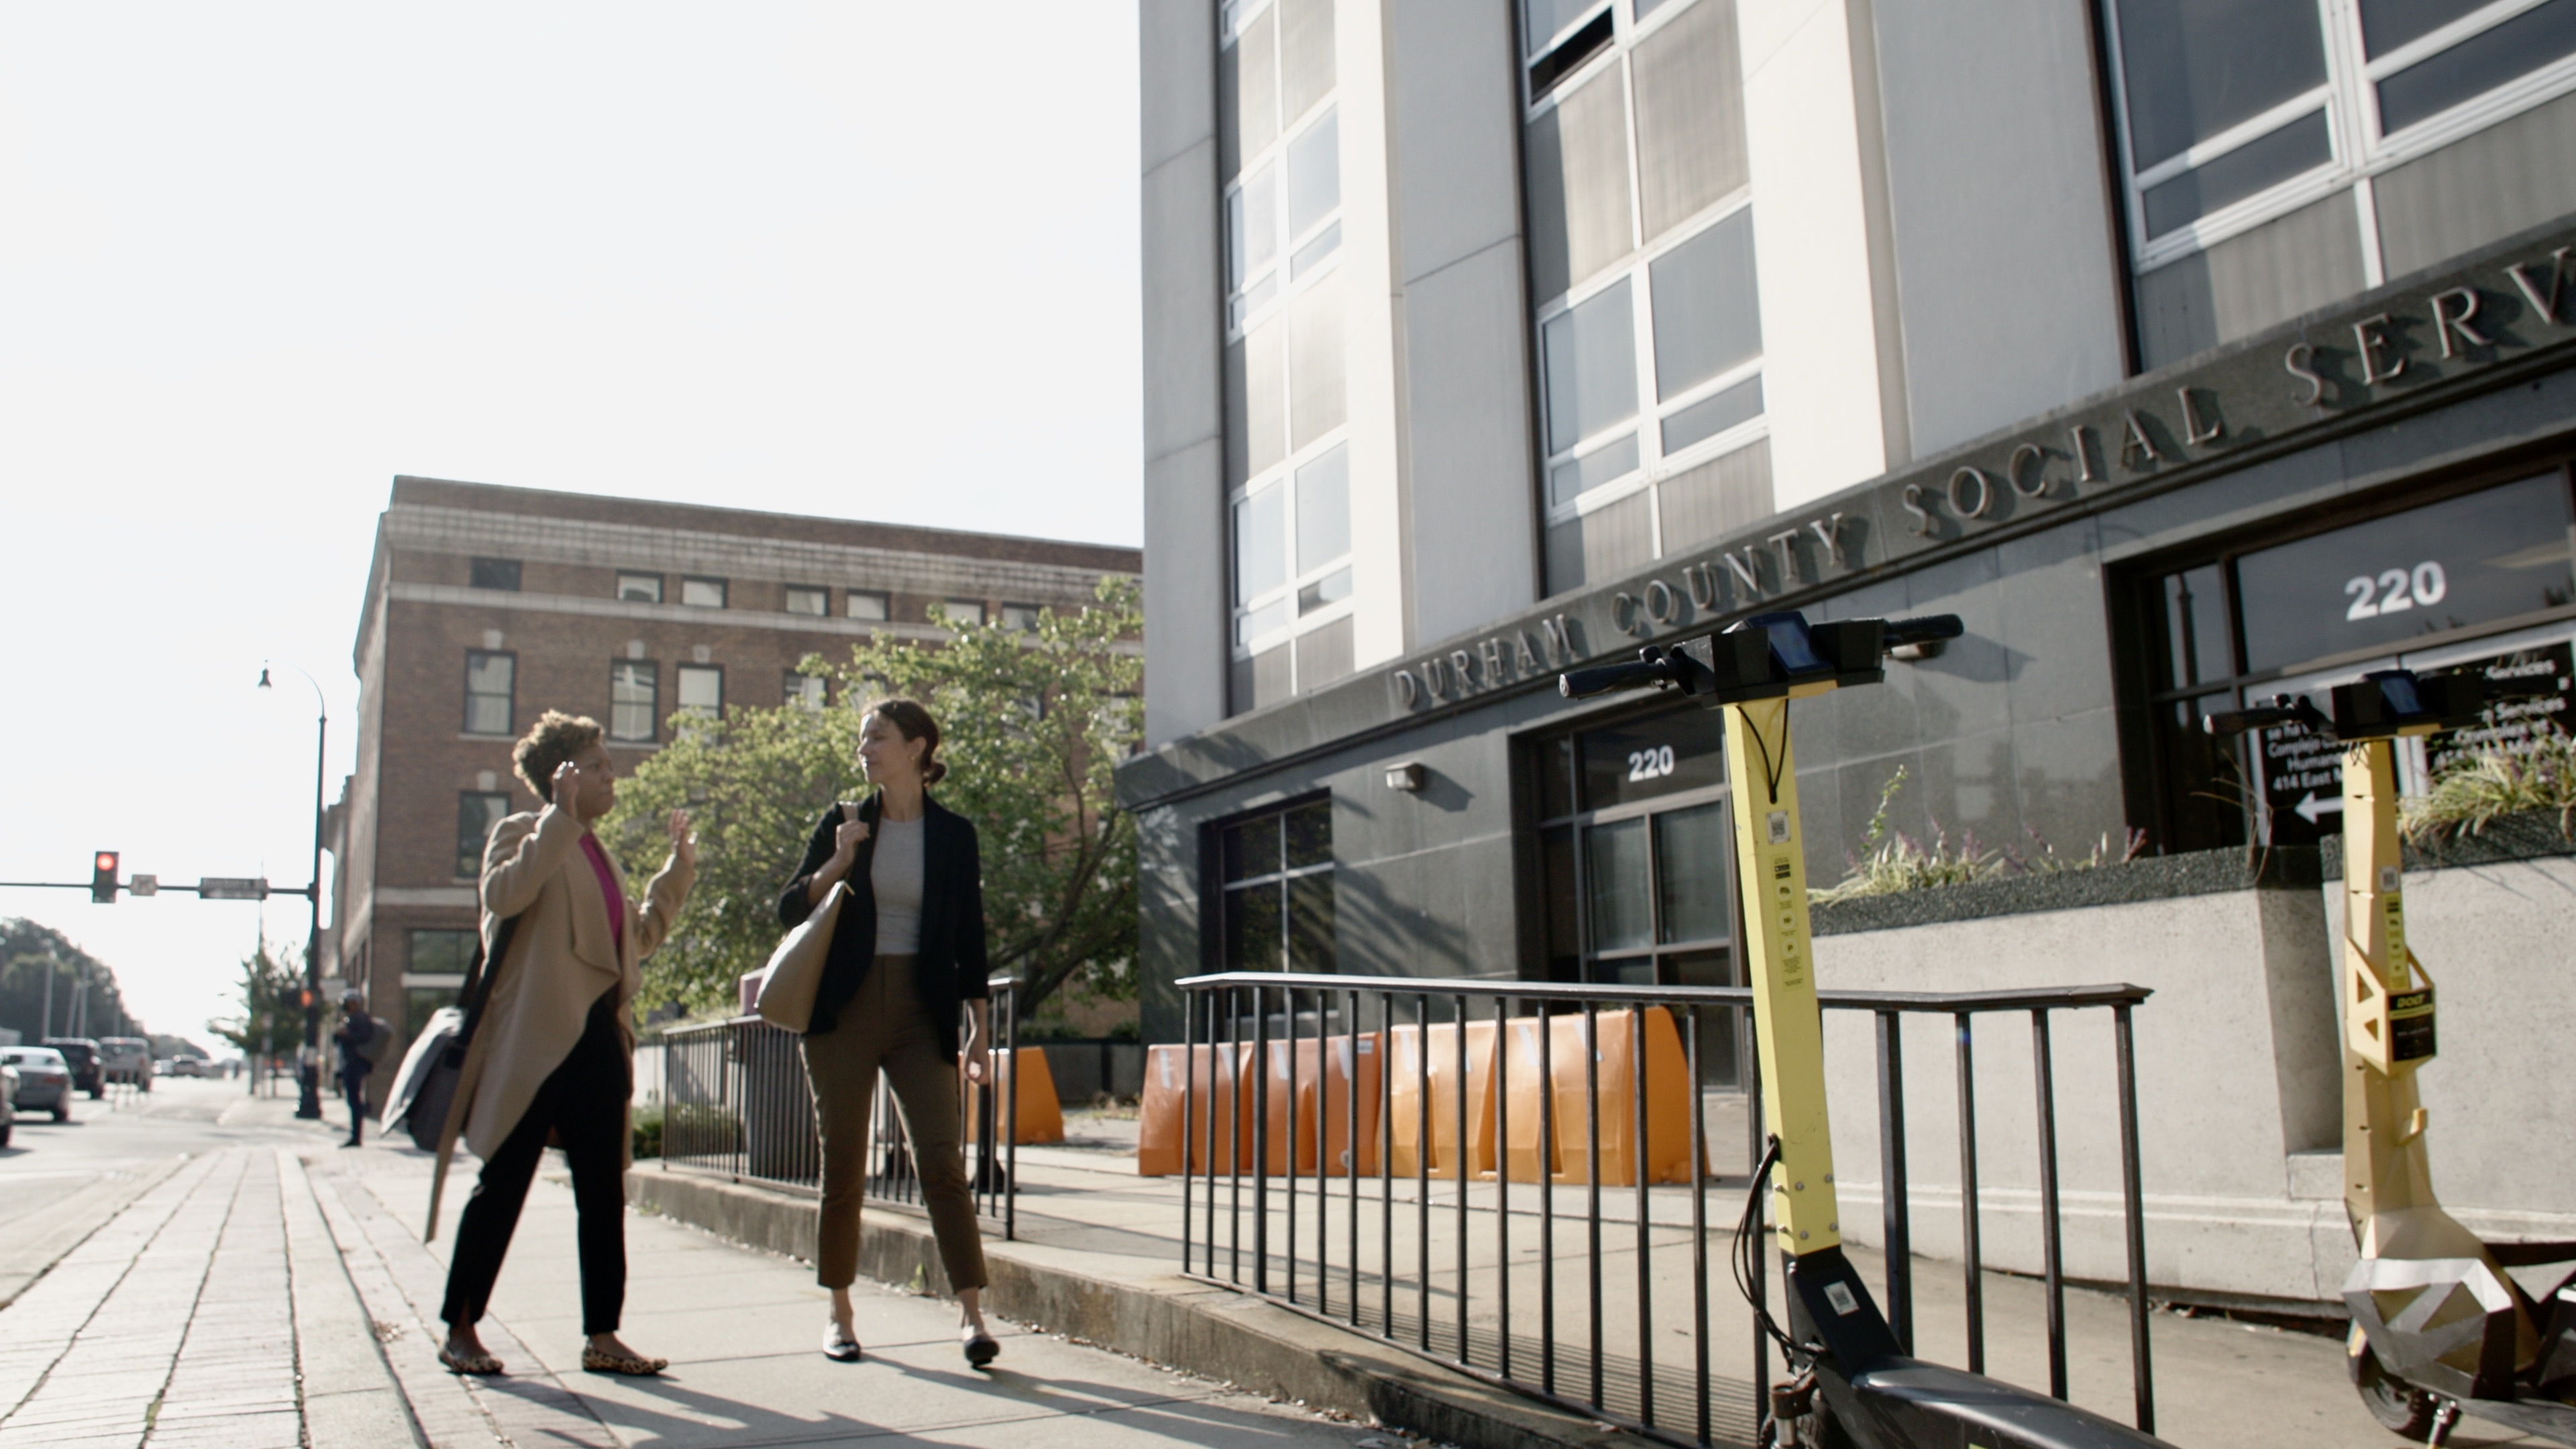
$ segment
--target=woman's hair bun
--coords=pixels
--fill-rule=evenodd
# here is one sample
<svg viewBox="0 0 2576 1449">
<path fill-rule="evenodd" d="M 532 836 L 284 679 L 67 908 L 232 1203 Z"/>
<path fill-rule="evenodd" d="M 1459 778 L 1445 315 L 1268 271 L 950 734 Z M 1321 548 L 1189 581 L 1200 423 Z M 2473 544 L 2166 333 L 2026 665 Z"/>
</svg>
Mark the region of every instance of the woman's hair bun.
<svg viewBox="0 0 2576 1449">
<path fill-rule="evenodd" d="M 867 712 L 877 715 L 891 725 L 908 742 L 927 742 L 922 757 L 923 782 L 926 786 L 938 783 L 947 773 L 947 765 L 937 757 L 942 737 L 939 726 L 925 706 L 911 699 L 895 698 L 881 700 L 871 705 Z"/>
</svg>

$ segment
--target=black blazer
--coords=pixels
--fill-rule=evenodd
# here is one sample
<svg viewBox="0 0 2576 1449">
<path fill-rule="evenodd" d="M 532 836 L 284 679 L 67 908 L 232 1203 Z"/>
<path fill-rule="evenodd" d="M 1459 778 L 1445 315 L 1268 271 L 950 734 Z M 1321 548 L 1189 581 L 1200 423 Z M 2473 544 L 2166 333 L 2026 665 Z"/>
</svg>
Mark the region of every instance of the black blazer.
<svg viewBox="0 0 2576 1449">
<path fill-rule="evenodd" d="M 958 1053 L 958 1019 L 961 1002 L 990 996 L 978 839 L 973 824 L 924 795 L 924 885 L 915 981 L 944 1055 L 953 1061 Z M 882 793 L 860 803 L 857 817 L 871 828 L 846 878 L 854 897 L 841 908 L 810 1023 L 809 1035 L 830 1031 L 867 976 L 874 957 L 877 924 L 871 874 Z M 798 870 L 779 898 L 779 919 L 789 929 L 803 922 L 812 911 L 808 893 L 812 876 L 831 859 L 845 808 L 837 801 L 820 817 Z"/>
</svg>

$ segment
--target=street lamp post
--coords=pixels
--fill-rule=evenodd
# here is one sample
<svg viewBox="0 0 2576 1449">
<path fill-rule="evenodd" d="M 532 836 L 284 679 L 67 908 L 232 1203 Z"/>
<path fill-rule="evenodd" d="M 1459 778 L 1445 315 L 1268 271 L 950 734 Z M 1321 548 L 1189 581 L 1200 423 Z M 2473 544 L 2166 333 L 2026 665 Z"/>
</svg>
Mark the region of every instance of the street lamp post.
<svg viewBox="0 0 2576 1449">
<path fill-rule="evenodd" d="M 317 742 L 313 856 L 307 889 L 311 910 L 305 965 L 304 1049 L 299 1059 L 299 1100 L 296 1117 L 317 1121 L 322 1115 L 319 1090 L 319 1059 L 321 1014 L 319 964 L 321 938 L 320 921 L 320 880 L 325 840 L 325 744 L 327 736 L 327 704 L 317 680 L 298 665 L 277 660 L 305 677 L 315 690 L 317 699 Z M 272 688 L 269 665 L 264 662 L 257 688 Z"/>
</svg>

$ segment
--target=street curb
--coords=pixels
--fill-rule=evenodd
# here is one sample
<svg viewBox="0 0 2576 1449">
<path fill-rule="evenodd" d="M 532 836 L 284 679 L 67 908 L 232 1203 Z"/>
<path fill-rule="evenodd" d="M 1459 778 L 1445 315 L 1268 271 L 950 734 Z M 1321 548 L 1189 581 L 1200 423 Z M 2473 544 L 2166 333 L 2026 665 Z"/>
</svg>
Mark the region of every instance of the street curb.
<svg viewBox="0 0 2576 1449">
<path fill-rule="evenodd" d="M 1032 1243 L 988 1241 L 986 1305 L 1008 1318 L 1273 1397 L 1379 1422 L 1471 1449 L 1647 1449 L 1654 1441 L 1531 1401 L 1367 1337 L 1328 1325 L 1252 1296 L 1219 1289 L 1172 1274 L 1124 1279 L 1100 1277 L 1091 1255 Z M 625 1176 L 629 1204 L 754 1247 L 812 1261 L 815 1236 L 814 1199 L 690 1174 L 639 1167 Z M 860 1273 L 881 1283 L 945 1292 L 945 1278 L 926 1219 L 872 1202 L 861 1239 Z"/>
</svg>

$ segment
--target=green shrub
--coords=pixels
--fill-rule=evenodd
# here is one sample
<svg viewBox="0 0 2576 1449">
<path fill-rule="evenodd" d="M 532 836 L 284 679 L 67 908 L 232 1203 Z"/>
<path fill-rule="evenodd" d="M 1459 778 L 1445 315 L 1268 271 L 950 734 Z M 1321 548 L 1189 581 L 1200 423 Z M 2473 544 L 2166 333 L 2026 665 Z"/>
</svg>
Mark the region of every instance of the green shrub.
<svg viewBox="0 0 2576 1449">
<path fill-rule="evenodd" d="M 631 1119 L 631 1155 L 636 1160 L 659 1158 L 662 1154 L 663 1108 L 657 1104 L 634 1108 Z"/>
<path fill-rule="evenodd" d="M 1811 903 L 1826 903 L 1988 880 L 2012 874 L 2042 874 L 2091 868 L 2133 858 L 2144 845 L 2144 832 L 2131 832 L 2115 856 L 2106 833 L 2084 857 L 2060 856 L 2038 831 L 2025 827 L 2033 848 L 2027 852 L 1981 847 L 1972 829 L 1954 846 L 1938 820 L 1933 822 L 1934 836 L 1928 847 L 1888 825 L 1889 807 L 1907 777 L 1901 765 L 1886 783 L 1864 839 L 1864 853 L 1849 858 L 1849 873 L 1832 887 L 1809 889 Z"/>
<path fill-rule="evenodd" d="M 2561 835 L 2576 835 L 2576 739 L 2554 729 L 2529 741 L 2525 750 L 2486 750 L 2454 759 L 2435 775 L 2425 796 L 2401 801 L 2401 830 L 2409 841 L 2432 844 L 2460 833 L 2479 834 L 2500 817 L 2531 811 L 2556 811 Z"/>
</svg>

